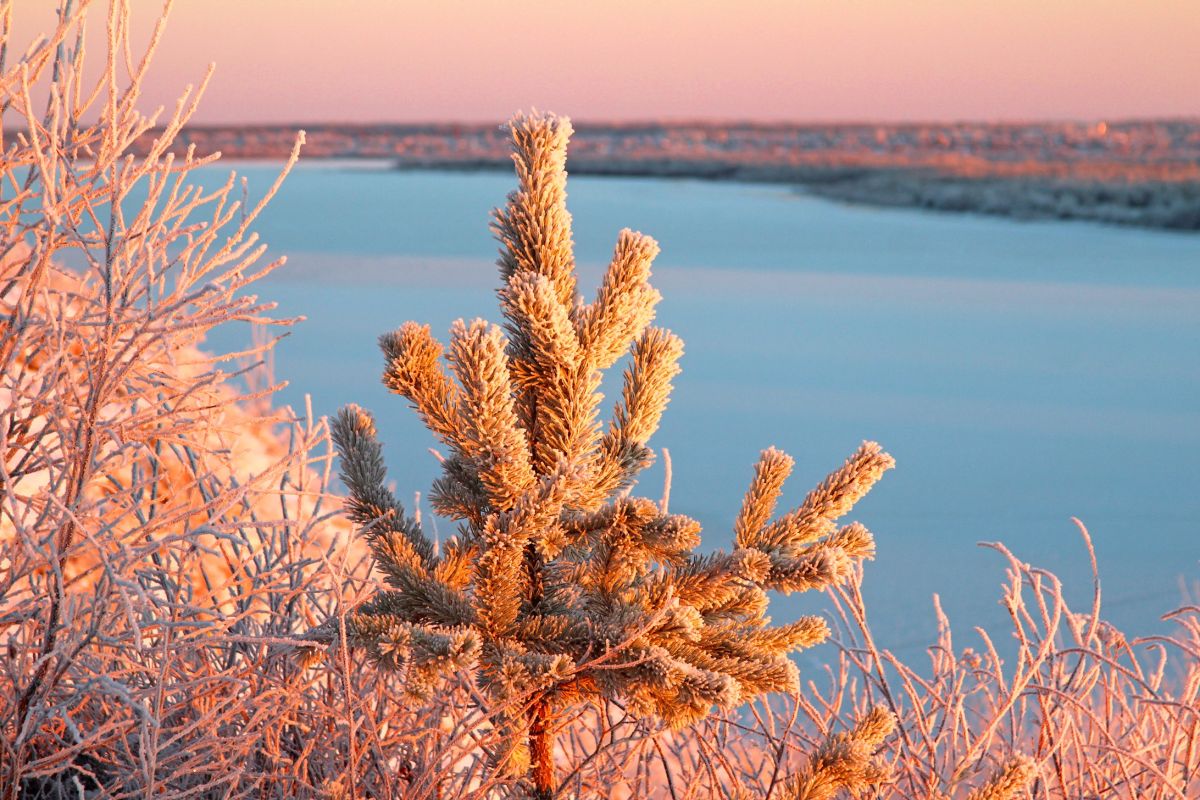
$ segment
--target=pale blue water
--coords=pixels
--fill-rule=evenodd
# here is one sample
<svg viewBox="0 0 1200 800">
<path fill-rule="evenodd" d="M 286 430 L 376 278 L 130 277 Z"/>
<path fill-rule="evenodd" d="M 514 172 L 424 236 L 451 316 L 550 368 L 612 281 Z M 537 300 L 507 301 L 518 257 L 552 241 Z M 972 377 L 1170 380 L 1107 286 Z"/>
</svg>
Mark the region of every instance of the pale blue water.
<svg viewBox="0 0 1200 800">
<path fill-rule="evenodd" d="M 937 591 L 962 637 L 973 624 L 1003 622 L 997 603 L 1005 563 L 975 542 L 1003 540 L 1023 559 L 1059 572 L 1082 611 L 1091 590 L 1086 554 L 1070 517 L 1081 517 L 1096 539 L 1108 618 L 1144 633 L 1181 599 L 1181 580 L 1200 578 L 1200 459 L 1200 237 L 1069 223 L 1021 223 L 999 219 L 849 207 L 795 195 L 783 187 L 584 177 L 569 182 L 584 289 L 590 292 L 623 225 L 654 235 L 663 247 L 653 280 L 665 296 L 657 319 L 687 342 L 683 371 L 655 446 L 670 448 L 675 468 L 670 507 L 704 522 L 707 546 L 724 546 L 758 451 L 774 443 L 798 460 L 784 499 L 792 505 L 867 437 L 884 443 L 899 465 L 852 514 L 877 533 L 878 557 L 867 569 L 866 591 L 880 639 L 903 649 L 928 641 L 935 629 L 929 598 Z M 276 372 L 290 383 L 282 398 L 299 408 L 308 392 L 319 415 L 355 401 L 376 412 L 399 495 L 426 490 L 437 469 L 426 448 L 433 444 L 403 400 L 382 390 L 376 336 L 410 318 L 429 323 L 442 340 L 453 318 L 481 316 L 498 321 L 488 213 L 514 185 L 510 175 L 401 172 L 318 166 L 297 169 L 257 228 L 273 252 L 291 260 L 257 290 L 280 303 L 280 314 L 308 317 L 278 349 Z M 789 618 L 821 598 L 778 600 L 776 617 Z M 261 190 L 275 168 L 250 164 L 239 168 Z M 662 473 L 652 469 L 642 483 L 645 494 L 659 496 Z M 234 345 L 237 330 L 216 343 Z"/>
</svg>

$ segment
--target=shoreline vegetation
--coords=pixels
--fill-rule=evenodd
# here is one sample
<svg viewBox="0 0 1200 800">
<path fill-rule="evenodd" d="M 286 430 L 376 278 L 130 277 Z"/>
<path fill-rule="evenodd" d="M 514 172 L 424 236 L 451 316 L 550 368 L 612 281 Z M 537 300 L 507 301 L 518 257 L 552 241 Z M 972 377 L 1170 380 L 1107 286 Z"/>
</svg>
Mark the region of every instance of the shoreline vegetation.
<svg viewBox="0 0 1200 800">
<path fill-rule="evenodd" d="M 672 178 L 792 185 L 800 193 L 853 204 L 976 213 L 1030 220 L 1078 220 L 1172 231 L 1200 231 L 1200 119 L 1082 123 L 834 125 L 679 123 L 581 125 L 571 153 L 573 175 Z M 501 130 L 491 125 L 348 125 L 308 125 L 306 159 L 386 159 L 402 170 L 509 171 L 512 165 Z M 296 125 L 199 126 L 181 134 L 176 148 L 195 145 L 200 153 L 218 152 L 231 159 L 282 158 L 288 153 Z"/>
</svg>

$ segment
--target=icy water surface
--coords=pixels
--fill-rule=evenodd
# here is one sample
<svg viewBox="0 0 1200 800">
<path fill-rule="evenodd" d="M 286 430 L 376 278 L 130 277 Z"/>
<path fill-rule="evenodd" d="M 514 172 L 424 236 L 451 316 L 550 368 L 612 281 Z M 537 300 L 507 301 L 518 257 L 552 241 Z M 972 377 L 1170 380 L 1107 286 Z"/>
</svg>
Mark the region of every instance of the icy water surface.
<svg viewBox="0 0 1200 800">
<path fill-rule="evenodd" d="M 687 343 L 682 373 L 655 446 L 669 448 L 675 468 L 670 508 L 703 521 L 706 546 L 724 546 L 759 450 L 774 443 L 798 461 L 784 499 L 791 505 L 867 438 L 879 440 L 899 464 L 852 514 L 877 534 L 878 558 L 867 567 L 866 592 L 880 640 L 903 650 L 925 644 L 935 632 L 930 596 L 938 592 L 965 645 L 971 624 L 1004 622 L 998 601 L 1005 561 L 976 542 L 1003 540 L 1021 559 L 1058 571 L 1082 611 L 1092 591 L 1086 553 L 1070 516 L 1082 518 L 1095 538 L 1109 619 L 1144 633 L 1156 630 L 1156 616 L 1180 603 L 1182 582 L 1199 578 L 1200 459 L 1200 237 L 1066 223 L 1036 223 L 843 206 L 796 195 L 783 187 L 580 177 L 568 186 L 585 292 L 591 292 L 622 226 L 655 235 L 663 247 L 653 282 L 665 294 L 657 319 Z M 375 411 L 399 495 L 427 489 L 436 471 L 429 438 L 405 402 L 382 389 L 376 336 L 410 319 L 429 323 L 442 340 L 454 318 L 483 316 L 496 322 L 494 244 L 487 230 L 488 213 L 514 185 L 508 174 L 399 173 L 380 167 L 315 165 L 295 171 L 256 230 L 290 262 L 257 290 L 281 303 L 281 314 L 308 317 L 278 349 L 277 375 L 291 382 L 282 399 L 301 409 L 306 392 L 321 415 L 353 400 Z M 792 597 L 774 603 L 780 620 L 821 604 L 821 599 Z M 266 188 L 275 168 L 248 164 L 251 187 Z M 643 479 L 642 492 L 658 497 L 662 473 L 654 468 Z"/>
</svg>

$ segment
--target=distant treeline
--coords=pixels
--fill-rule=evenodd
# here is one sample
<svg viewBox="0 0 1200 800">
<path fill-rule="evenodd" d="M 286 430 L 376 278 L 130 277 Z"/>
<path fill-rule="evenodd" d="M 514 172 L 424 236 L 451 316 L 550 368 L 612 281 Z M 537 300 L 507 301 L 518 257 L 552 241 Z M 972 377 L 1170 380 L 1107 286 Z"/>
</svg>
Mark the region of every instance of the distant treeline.
<svg viewBox="0 0 1200 800">
<path fill-rule="evenodd" d="M 959 175 L 934 169 L 893 168 L 871 165 L 849 166 L 754 164 L 689 160 L 631 160 L 578 159 L 572 163 L 572 174 L 712 180 L 791 184 L 804 193 L 855 204 L 988 214 L 1028 220 L 1045 219 L 1076 220 L 1177 231 L 1200 231 L 1200 181 L 1138 180 L 1094 180 L 1023 175 L 1017 176 Z M 475 159 L 420 162 L 398 161 L 400 169 L 509 170 L 509 162 L 498 159 Z"/>
<path fill-rule="evenodd" d="M 1151 181 L 1135 183 L 1101 182 L 1077 182 L 1029 177 L 1024 178 L 968 177 L 896 170 L 864 170 L 840 179 L 808 182 L 802 187 L 809 193 L 842 201 L 875 205 L 921 208 L 941 211 L 982 213 L 1025 219 L 1087 220 L 1104 223 L 1183 231 L 1200 231 L 1200 182 Z"/>
<path fill-rule="evenodd" d="M 993 214 L 1030 219 L 1074 219 L 1184 231 L 1200 230 L 1200 118 L 1104 122 L 875 124 L 769 124 L 703 122 L 581 123 L 571 144 L 572 174 L 692 178 L 790 184 L 812 194 L 848 202 Z M 196 126 L 181 133 L 174 148 L 179 152 L 192 145 L 200 155 L 220 151 L 226 158 L 284 158 L 290 151 L 297 127 L 307 128 L 304 159 L 384 159 L 403 169 L 510 170 L 508 135 L 500 126 L 475 124 L 320 124 L 308 125 Z M 145 152 L 157 134 L 150 131 L 133 148 Z"/>
</svg>

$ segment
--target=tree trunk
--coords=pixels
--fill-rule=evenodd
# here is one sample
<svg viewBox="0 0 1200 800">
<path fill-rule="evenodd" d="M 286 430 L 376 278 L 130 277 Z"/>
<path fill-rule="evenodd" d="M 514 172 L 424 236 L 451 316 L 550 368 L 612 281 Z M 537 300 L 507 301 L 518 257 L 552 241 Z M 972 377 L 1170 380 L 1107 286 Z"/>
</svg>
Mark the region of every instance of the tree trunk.
<svg viewBox="0 0 1200 800">
<path fill-rule="evenodd" d="M 536 800 L 553 800 L 557 794 L 554 778 L 554 735 L 551 729 L 552 722 L 550 704 L 545 700 L 541 700 L 531 710 L 530 743 L 532 776 L 534 785 L 534 796 Z"/>
</svg>

